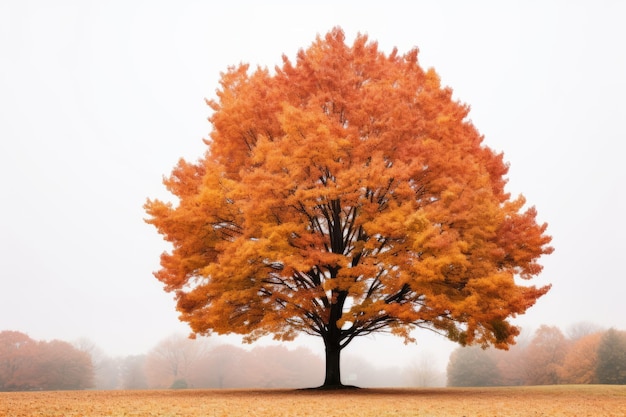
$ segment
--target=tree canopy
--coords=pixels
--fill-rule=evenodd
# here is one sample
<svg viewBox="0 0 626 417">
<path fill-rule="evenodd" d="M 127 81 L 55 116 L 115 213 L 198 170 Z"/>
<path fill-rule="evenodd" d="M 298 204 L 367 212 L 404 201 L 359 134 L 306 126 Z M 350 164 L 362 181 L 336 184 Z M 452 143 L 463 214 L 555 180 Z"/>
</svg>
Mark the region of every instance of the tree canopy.
<svg viewBox="0 0 626 417">
<path fill-rule="evenodd" d="M 154 274 L 177 299 L 177 309 L 195 334 L 243 333 L 249 342 L 269 334 L 280 340 L 291 340 L 300 332 L 323 337 L 328 361 L 325 385 L 340 385 L 339 352 L 356 337 L 384 330 L 413 341 L 412 329 L 425 328 L 441 332 L 455 342 L 506 348 L 520 331 L 507 320 L 526 311 L 550 288 L 521 285 L 515 278 L 529 279 L 540 273 L 539 257 L 552 251 L 545 224 L 537 224 L 535 207 L 527 208 L 523 196 L 512 198 L 505 190 L 507 168 L 502 155 L 482 144 L 483 138 L 468 119 L 469 107 L 452 99 L 452 89 L 442 86 L 435 71 L 420 68 L 417 48 L 401 56 L 396 49 L 387 55 L 364 35 L 358 35 L 352 45 L 346 45 L 344 32 L 337 27 L 298 53 L 294 64 L 285 56 L 281 67 L 251 69 L 245 63 L 223 72 L 216 99 L 207 101 L 213 112 L 209 119 L 213 127 L 205 156 L 196 162 L 180 161 L 164 184 L 178 201 L 147 200 L 148 219 L 174 248 L 161 256 L 161 269 Z"/>
</svg>

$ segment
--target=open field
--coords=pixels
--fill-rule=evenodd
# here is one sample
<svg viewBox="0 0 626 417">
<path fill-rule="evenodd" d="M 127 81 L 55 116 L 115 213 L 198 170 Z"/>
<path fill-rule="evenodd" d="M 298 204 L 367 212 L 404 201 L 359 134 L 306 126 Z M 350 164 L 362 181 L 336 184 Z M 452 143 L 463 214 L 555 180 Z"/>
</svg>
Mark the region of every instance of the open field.
<svg viewBox="0 0 626 417">
<path fill-rule="evenodd" d="M 132 391 L 80 391 L 0 393 L 0 416 L 20 417 L 49 416 L 77 417 L 124 416 L 201 417 L 226 416 L 230 417 L 279 416 L 322 416 L 326 417 L 353 416 L 365 417 L 404 416 L 442 417 L 509 416 L 626 416 L 626 386 L 545 386 L 543 387 L 408 389 L 369 389 L 327 392 L 283 390 L 190 390 Z"/>
</svg>

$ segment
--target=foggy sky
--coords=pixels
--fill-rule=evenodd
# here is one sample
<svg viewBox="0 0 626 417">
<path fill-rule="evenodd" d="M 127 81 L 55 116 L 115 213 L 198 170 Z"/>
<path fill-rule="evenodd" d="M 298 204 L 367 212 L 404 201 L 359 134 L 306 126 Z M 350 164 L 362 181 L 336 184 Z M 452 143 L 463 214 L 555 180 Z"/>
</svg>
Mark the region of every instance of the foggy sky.
<svg viewBox="0 0 626 417">
<path fill-rule="evenodd" d="M 159 253 L 168 248 L 153 228 L 143 222 L 145 198 L 171 199 L 160 182 L 181 157 L 194 161 L 202 156 L 210 129 L 205 98 L 213 98 L 221 71 L 241 62 L 274 68 L 283 53 L 290 57 L 338 24 L 351 42 L 357 32 L 367 33 L 387 54 L 396 45 L 402 54 L 417 45 L 422 67 L 434 67 L 457 99 L 471 106 L 470 119 L 485 137 L 484 144 L 503 154 L 510 165 L 508 190 L 514 195 L 521 193 L 537 208 L 539 221 L 548 223 L 556 253 L 542 259 L 545 271 L 530 283 L 537 285 L 553 284 L 551 292 L 517 322 L 530 329 L 545 324 L 566 328 L 579 320 L 626 329 L 624 255 L 626 197 L 623 192 L 626 176 L 623 142 L 626 137 L 626 25 L 626 3 L 619 1 L 428 1 L 265 2 L 147 1 L 42 1 L 6 0 L 0 2 L 0 271 L 0 330 L 20 330 L 37 339 L 90 339 L 110 354 L 126 355 L 145 352 L 171 332 L 188 332 L 186 325 L 178 322 L 173 300 L 151 273 L 159 268 Z M 421 330 L 415 334 L 420 344 L 406 346 L 398 339 L 380 335 L 355 341 L 347 350 L 387 359 L 390 366 L 413 360 L 421 353 L 446 354 L 456 346 Z M 321 354 L 322 340 L 301 337 L 298 342 Z"/>
</svg>

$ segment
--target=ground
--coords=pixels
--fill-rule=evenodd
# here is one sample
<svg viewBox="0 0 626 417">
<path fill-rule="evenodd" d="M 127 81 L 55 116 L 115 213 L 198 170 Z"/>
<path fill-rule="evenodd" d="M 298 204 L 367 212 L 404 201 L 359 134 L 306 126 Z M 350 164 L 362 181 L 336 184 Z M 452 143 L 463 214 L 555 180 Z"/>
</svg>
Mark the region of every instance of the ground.
<svg viewBox="0 0 626 417">
<path fill-rule="evenodd" d="M 492 388 L 388 389 L 369 389 L 332 391 L 296 390 L 171 390 L 149 391 L 81 391 L 0 393 L 0 416 L 14 417 L 49 416 L 77 417 L 124 416 L 198 417 L 310 416 L 339 417 L 347 416 L 370 417 L 400 416 L 423 417 L 468 417 L 489 416 L 508 417 L 531 416 L 577 416 L 626 416 L 626 386 L 580 386 L 560 386 Z"/>
</svg>

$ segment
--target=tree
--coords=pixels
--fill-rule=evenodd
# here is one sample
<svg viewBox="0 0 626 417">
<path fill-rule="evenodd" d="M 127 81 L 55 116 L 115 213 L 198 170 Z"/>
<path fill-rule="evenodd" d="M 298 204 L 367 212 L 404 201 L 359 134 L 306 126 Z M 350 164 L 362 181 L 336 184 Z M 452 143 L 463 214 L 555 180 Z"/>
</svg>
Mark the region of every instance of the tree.
<svg viewBox="0 0 626 417">
<path fill-rule="evenodd" d="M 583 322 L 578 322 L 568 327 L 567 332 L 567 337 L 572 341 L 576 341 L 584 337 L 592 334 L 596 334 L 604 330 L 601 326 L 591 322 L 581 321 Z"/>
<path fill-rule="evenodd" d="M 562 367 L 559 374 L 562 382 L 572 384 L 594 384 L 598 382 L 596 371 L 598 360 L 598 349 L 602 336 L 602 332 L 596 332 L 576 339 L 574 344 L 570 347 L 564 359 Z"/>
<path fill-rule="evenodd" d="M 118 389 L 122 386 L 121 382 L 122 376 L 121 374 L 123 362 L 123 358 L 117 357 L 103 356 L 98 362 L 95 370 L 94 383 L 94 388 L 98 390 L 109 390 Z"/>
<path fill-rule="evenodd" d="M 497 364 L 490 351 L 485 350 L 476 346 L 458 348 L 451 354 L 447 369 L 448 386 L 464 387 L 475 386 L 494 386 L 500 384 L 500 374 Z"/>
<path fill-rule="evenodd" d="M 250 358 L 247 362 L 245 373 L 256 375 L 255 385 L 264 388 L 301 388 L 314 383 L 319 383 L 323 376 L 320 372 L 322 364 L 320 358 L 312 353 L 309 349 L 301 347 L 291 351 L 284 346 L 277 345 L 256 347 L 248 354 Z"/>
<path fill-rule="evenodd" d="M 93 380 L 93 388 L 99 390 L 109 390 L 118 388 L 119 382 L 119 368 L 120 360 L 109 357 L 104 351 L 91 340 L 83 337 L 73 342 L 74 347 L 81 351 L 86 353 L 90 356 L 94 375 Z"/>
<path fill-rule="evenodd" d="M 148 385 L 144 369 L 145 367 L 146 355 L 131 355 L 126 357 L 122 360 L 120 368 L 121 378 L 121 388 L 125 390 L 147 389 Z"/>
<path fill-rule="evenodd" d="M 249 380 L 247 370 L 248 358 L 247 360 L 248 353 L 242 348 L 233 346 L 228 344 L 224 344 L 216 347 L 212 350 L 206 361 L 202 361 L 202 369 L 204 369 L 202 381 L 199 386 L 207 388 L 246 388 L 255 386 L 255 383 Z"/>
<path fill-rule="evenodd" d="M 518 343 L 510 349 L 506 351 L 502 351 L 492 352 L 494 360 L 496 361 L 500 376 L 500 384 L 507 386 L 517 386 L 525 384 L 527 379 L 526 364 L 525 346 Z"/>
<path fill-rule="evenodd" d="M 195 340 L 176 334 L 160 341 L 146 356 L 145 365 L 145 373 L 149 387 L 154 388 L 169 388 L 174 382 L 179 381 L 177 385 L 180 386 L 182 381 L 192 387 L 197 387 L 196 381 L 199 376 L 197 373 L 199 363 L 208 355 L 210 350 L 208 341 L 199 339 Z"/>
<path fill-rule="evenodd" d="M 0 391 L 10 391 L 27 390 L 36 388 L 37 371 L 36 366 L 35 359 L 37 355 L 37 342 L 25 334 L 17 331 L 2 331 L 0 334 Z"/>
<path fill-rule="evenodd" d="M 90 388 L 94 385 L 94 370 L 91 358 L 89 354 L 76 348 L 67 342 L 58 340 L 53 340 L 49 342 L 39 342 L 37 361 L 39 365 L 37 371 L 39 379 L 37 388 L 47 390 L 76 390 Z"/>
<path fill-rule="evenodd" d="M 423 355 L 408 368 L 406 374 L 406 381 L 410 386 L 423 387 L 432 387 L 443 386 L 445 385 L 446 377 L 445 373 L 436 367 L 436 363 L 433 353 L 429 353 Z"/>
<path fill-rule="evenodd" d="M 599 343 L 597 354 L 597 362 L 596 375 L 599 383 L 604 384 L 626 384 L 626 332 L 616 330 L 612 328 L 604 333 Z"/>
<path fill-rule="evenodd" d="M 277 340 L 290 340 L 301 332 L 321 337 L 325 346 L 326 369 L 324 387 L 341 387 L 340 353 L 354 338 L 385 330 L 412 342 L 415 328 L 433 329 L 462 344 L 494 345 L 505 349 L 520 331 L 507 320 L 526 311 L 550 288 L 520 285 L 514 277 L 529 279 L 540 273 L 539 257 L 552 251 L 545 224 L 537 224 L 535 208 L 526 208 L 523 196 L 512 199 L 505 189 L 507 168 L 502 156 L 482 144 L 482 137 L 468 119 L 469 107 L 452 100 L 452 89 L 442 87 L 436 72 L 419 67 L 416 49 L 400 56 L 396 50 L 385 56 L 365 35 L 358 35 L 352 46 L 346 45 L 344 33 L 338 27 L 298 53 L 295 65 L 286 56 L 274 74 L 262 67 L 250 73 L 248 64 L 230 68 L 222 77 L 216 100 L 210 100 L 212 130 L 204 158 L 194 164 L 182 159 L 164 183 L 178 203 L 150 200 L 145 203 L 148 219 L 174 248 L 161 256 L 161 269 L 155 274 L 166 290 L 175 293 L 181 320 L 188 322 L 194 334 L 243 333 L 249 342 L 272 333 Z"/>
<path fill-rule="evenodd" d="M 569 343 L 558 327 L 542 325 L 536 332 L 534 337 L 525 351 L 526 385 L 542 385 L 557 384 L 561 382 L 560 375 L 561 369 L 569 348 Z"/>
<path fill-rule="evenodd" d="M 93 387 L 94 372 L 91 357 L 86 353 L 63 341 L 55 340 L 48 342 L 34 340 L 21 332 L 11 331 L 1 331 L 0 336 L 0 391 L 37 390 L 77 390 Z"/>
<path fill-rule="evenodd" d="M 294 350 L 290 350 L 283 346 L 258 346 L 249 351 L 225 343 L 214 348 L 194 366 L 198 375 L 192 380 L 194 388 L 301 388 L 317 382 L 324 376 L 320 374 L 321 359 L 309 350 L 301 347 Z"/>
</svg>

